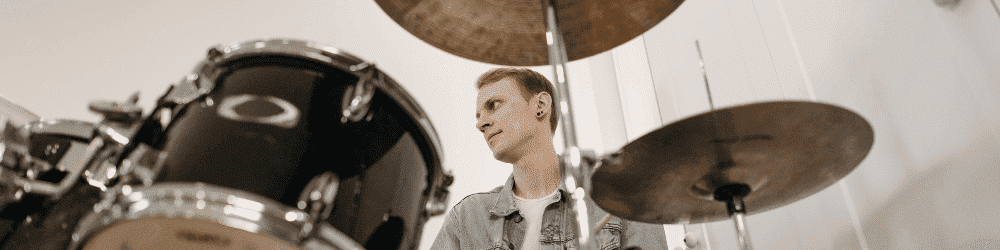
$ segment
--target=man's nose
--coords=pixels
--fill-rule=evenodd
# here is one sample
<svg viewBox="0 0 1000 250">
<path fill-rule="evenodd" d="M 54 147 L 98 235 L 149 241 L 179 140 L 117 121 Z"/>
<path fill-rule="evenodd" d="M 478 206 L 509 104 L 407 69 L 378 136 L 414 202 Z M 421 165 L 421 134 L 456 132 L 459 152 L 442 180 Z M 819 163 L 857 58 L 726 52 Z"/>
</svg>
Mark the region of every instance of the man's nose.
<svg viewBox="0 0 1000 250">
<path fill-rule="evenodd" d="M 482 119 L 480 119 L 477 123 L 477 129 L 482 132 L 485 133 L 487 128 L 492 125 L 490 124 L 492 123 L 487 122 Z"/>
</svg>

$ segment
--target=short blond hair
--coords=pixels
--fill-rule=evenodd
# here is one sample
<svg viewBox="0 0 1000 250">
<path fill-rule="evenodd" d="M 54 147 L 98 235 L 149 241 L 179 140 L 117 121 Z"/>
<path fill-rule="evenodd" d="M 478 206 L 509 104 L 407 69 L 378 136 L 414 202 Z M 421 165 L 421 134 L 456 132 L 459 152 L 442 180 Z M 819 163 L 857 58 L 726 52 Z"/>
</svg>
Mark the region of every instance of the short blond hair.
<svg viewBox="0 0 1000 250">
<path fill-rule="evenodd" d="M 542 75 L 530 69 L 518 68 L 495 68 L 481 75 L 477 81 L 477 89 L 489 84 L 508 78 L 515 80 L 518 84 L 522 96 L 527 102 L 534 95 L 542 92 L 546 92 L 552 97 L 552 101 L 550 105 L 552 111 L 550 118 L 550 128 L 554 133 L 558 123 L 559 117 L 559 113 L 556 108 L 557 98 L 554 92 L 553 84 Z"/>
</svg>

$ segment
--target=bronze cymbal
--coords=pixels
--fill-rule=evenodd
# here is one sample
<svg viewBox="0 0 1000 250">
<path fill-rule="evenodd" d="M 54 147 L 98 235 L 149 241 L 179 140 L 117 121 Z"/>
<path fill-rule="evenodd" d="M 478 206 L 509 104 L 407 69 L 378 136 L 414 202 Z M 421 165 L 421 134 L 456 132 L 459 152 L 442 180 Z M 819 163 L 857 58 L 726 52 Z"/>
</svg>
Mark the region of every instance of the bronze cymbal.
<svg viewBox="0 0 1000 250">
<path fill-rule="evenodd" d="M 746 214 L 754 214 L 783 206 L 820 191 L 850 173 L 867 155 L 873 143 L 873 129 L 862 117 L 846 109 L 831 105 L 811 102 L 782 101 L 750 104 L 721 109 L 687 118 L 651 132 L 631 142 L 615 153 L 605 156 L 591 178 L 591 196 L 597 205 L 609 213 L 629 220 L 659 224 L 701 223 L 729 219 L 726 203 L 714 199 L 713 193 L 717 188 L 731 184 L 746 184 L 752 190 L 742 199 L 746 207 Z"/>
<path fill-rule="evenodd" d="M 516 66 L 535 66 L 549 64 L 542 5 L 541 0 L 376 0 L 377 4 L 397 23 L 416 37 L 440 49 L 467 59 L 494 64 Z M 557 23 L 563 35 L 569 61 L 584 58 L 609 50 L 634 38 L 650 29 L 676 10 L 683 0 L 634 0 L 630 1 L 572 0 L 561 0 L 556 2 Z"/>
<path fill-rule="evenodd" d="M 27 124 L 34 121 L 40 120 L 40 117 L 28 110 L 23 107 L 12 102 L 1 96 L 0 97 L 0 116 L 4 116 L 7 121 L 14 125 L 19 126 Z M 0 129 L 2 129 L 4 124 L 0 124 Z"/>
</svg>

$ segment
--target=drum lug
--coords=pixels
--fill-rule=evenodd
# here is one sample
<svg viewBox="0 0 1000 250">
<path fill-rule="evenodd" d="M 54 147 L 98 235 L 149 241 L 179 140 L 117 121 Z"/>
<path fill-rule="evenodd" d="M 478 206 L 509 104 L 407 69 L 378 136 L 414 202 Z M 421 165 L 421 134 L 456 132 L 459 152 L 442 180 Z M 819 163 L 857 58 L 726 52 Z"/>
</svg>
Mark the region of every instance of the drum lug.
<svg viewBox="0 0 1000 250">
<path fill-rule="evenodd" d="M 313 178 L 305 187 L 301 193 L 296 206 L 302 210 L 309 214 L 310 221 L 303 228 L 302 235 L 309 235 L 315 226 L 327 219 L 333 208 L 333 203 L 339 188 L 340 180 L 338 176 L 332 172 L 328 171 Z"/>
<path fill-rule="evenodd" d="M 367 120 L 371 120 L 368 111 L 375 92 L 375 86 L 382 81 L 381 75 L 376 70 L 374 64 L 363 63 L 349 67 L 353 71 L 363 71 L 362 75 L 354 86 L 348 86 L 344 93 L 342 101 L 342 115 L 341 122 L 346 123 L 347 121 L 358 122 L 367 117 Z"/>
<path fill-rule="evenodd" d="M 167 94 L 163 97 L 163 101 L 167 102 L 174 105 L 185 105 L 201 97 L 210 91 L 206 88 L 199 88 L 199 81 L 204 79 L 197 74 L 189 74 L 178 83 L 174 85 L 169 89 Z"/>
<path fill-rule="evenodd" d="M 444 173 L 441 181 L 441 185 L 436 189 L 431 198 L 426 204 L 426 208 L 427 217 L 437 216 L 445 213 L 447 209 L 448 200 L 450 193 L 448 187 L 454 182 L 454 177 L 449 170 L 448 172 Z"/>
<path fill-rule="evenodd" d="M 230 49 L 226 48 L 225 49 L 222 45 L 218 45 L 211 48 L 210 47 L 206 53 L 206 55 L 208 60 L 213 60 L 213 61 L 218 59 L 224 55 L 229 52 Z M 225 50 L 225 52 L 222 51 Z"/>
</svg>

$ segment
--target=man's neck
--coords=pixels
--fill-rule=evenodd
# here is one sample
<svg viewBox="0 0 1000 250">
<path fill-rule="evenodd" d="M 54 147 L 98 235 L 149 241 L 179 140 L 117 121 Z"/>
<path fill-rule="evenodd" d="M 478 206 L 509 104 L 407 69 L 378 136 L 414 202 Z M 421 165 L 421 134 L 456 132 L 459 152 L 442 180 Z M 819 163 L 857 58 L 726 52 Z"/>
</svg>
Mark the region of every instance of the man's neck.
<svg viewBox="0 0 1000 250">
<path fill-rule="evenodd" d="M 546 145 L 542 145 L 536 150 L 531 150 L 531 152 L 522 156 L 518 161 L 513 164 L 514 190 L 514 194 L 519 197 L 527 199 L 535 199 L 540 198 L 555 191 L 561 182 L 561 174 L 558 160 L 558 156 L 555 152 L 554 148 L 550 143 Z"/>
</svg>

